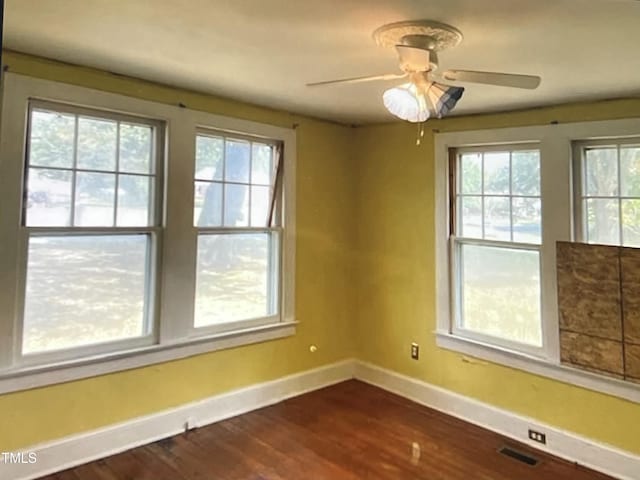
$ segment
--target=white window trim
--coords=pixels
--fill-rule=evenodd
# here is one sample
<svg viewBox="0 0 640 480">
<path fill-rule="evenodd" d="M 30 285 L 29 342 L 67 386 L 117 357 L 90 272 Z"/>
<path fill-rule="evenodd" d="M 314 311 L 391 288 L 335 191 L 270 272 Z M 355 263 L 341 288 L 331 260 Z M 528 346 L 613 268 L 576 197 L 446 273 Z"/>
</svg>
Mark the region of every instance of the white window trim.
<svg viewBox="0 0 640 480">
<path fill-rule="evenodd" d="M 571 241 L 574 237 L 573 217 L 572 144 L 576 141 L 594 140 L 640 135 L 640 118 L 619 120 L 587 122 L 441 133 L 435 133 L 435 160 L 434 164 L 435 186 L 435 197 L 436 339 L 438 346 L 489 361 L 640 403 L 640 386 L 561 365 L 559 355 L 560 351 L 557 306 L 557 288 L 555 270 L 555 241 Z M 542 307 L 543 348 L 539 357 L 474 339 L 455 335 L 452 326 L 454 321 L 450 279 L 451 257 L 449 253 L 449 149 L 456 148 L 516 144 L 537 143 L 540 150 L 542 211 L 541 292 L 544 299 Z"/>
<path fill-rule="evenodd" d="M 584 207 L 584 200 L 588 198 L 585 191 L 584 166 L 583 150 L 588 147 L 607 146 L 615 145 L 618 151 L 616 155 L 620 154 L 619 150 L 621 145 L 637 145 L 640 141 L 640 136 L 616 138 L 615 139 L 587 140 L 574 143 L 572 152 L 573 156 L 573 161 L 572 165 L 574 174 L 573 190 L 574 188 L 575 228 L 575 237 L 577 241 L 584 242 L 588 242 L 588 234 L 587 213 Z M 617 245 L 621 246 L 624 239 L 622 216 L 619 203 L 619 233 L 620 237 Z M 619 202 L 624 197 L 619 190 L 618 195 L 608 197 Z M 620 189 L 621 179 L 621 173 L 618 169 L 618 184 Z M 627 196 L 626 198 L 640 198 Z M 618 168 L 620 167 L 620 163 L 618 163 Z"/>
<path fill-rule="evenodd" d="M 284 230 L 278 220 L 282 197 L 276 199 L 275 215 L 276 225 L 234 227 L 228 226 L 203 227 L 193 226 L 196 232 L 196 243 L 199 238 L 208 234 L 265 233 L 270 235 L 271 241 L 275 237 L 280 244 Z M 197 337 L 204 335 L 212 335 L 244 328 L 250 328 L 275 323 L 279 317 L 279 313 L 263 317 L 237 321 L 224 324 L 217 324 L 196 327 L 193 323 L 189 325 L 189 335 Z M 198 127 L 196 135 L 205 135 L 222 136 L 233 139 L 241 139 L 253 142 L 260 141 L 260 137 L 217 129 Z M 283 277 L 281 257 L 281 248 L 270 251 L 272 263 L 280 265 L 275 272 L 268 272 L 273 278 L 277 278 L 279 283 Z M 280 285 L 276 296 L 270 299 L 277 305 L 278 312 L 283 309 L 284 292 Z M 265 137 L 264 141 L 275 148 L 280 142 L 276 139 Z M 226 180 L 220 182 L 225 185 Z M 194 183 L 198 180 L 194 177 Z"/>
<path fill-rule="evenodd" d="M 509 248 L 515 250 L 537 251 L 541 261 L 541 245 L 509 240 L 495 240 L 483 238 L 470 238 L 462 236 L 451 236 L 449 250 L 451 254 L 450 266 L 452 274 L 449 281 L 452 294 L 450 311 L 456 314 L 451 323 L 451 335 L 468 338 L 478 342 L 490 343 L 502 348 L 510 349 L 537 357 L 545 355 L 540 346 L 522 343 L 507 339 L 502 339 L 468 329 L 461 325 L 462 316 L 460 311 L 462 292 L 462 287 L 458 288 L 457 282 L 461 275 L 461 266 L 458 262 L 459 252 L 463 245 L 469 245 L 492 246 L 498 248 Z M 503 144 L 495 146 L 484 146 L 465 148 L 460 147 L 455 149 L 456 156 L 466 153 L 509 151 L 539 150 L 539 143 L 519 144 Z M 482 197 L 492 196 L 482 192 Z M 454 229 L 459 230 L 459 224 Z M 454 182 L 458 184 L 458 178 Z M 459 198 L 459 193 L 455 196 Z"/>
<path fill-rule="evenodd" d="M 162 229 L 161 224 L 163 205 L 163 192 L 157 187 L 162 187 L 164 174 L 164 126 L 162 122 L 108 111 L 97 110 L 33 99 L 29 101 L 27 117 L 31 115 L 34 109 L 45 109 L 77 115 L 89 115 L 96 114 L 101 117 L 115 121 L 131 121 L 150 126 L 155 130 L 153 142 L 155 151 L 153 157 L 155 186 L 152 198 L 153 208 L 153 220 L 150 225 L 139 227 L 102 226 L 80 227 L 72 225 L 62 227 L 54 226 L 29 226 L 25 225 L 20 228 L 21 236 L 18 250 L 28 249 L 28 238 L 33 238 L 39 235 L 48 236 L 62 235 L 66 233 L 78 236 L 109 235 L 146 232 L 149 236 L 149 255 L 147 273 L 149 301 L 146 307 L 149 311 L 143 318 L 145 325 L 144 334 L 136 337 L 103 342 L 95 345 L 87 345 L 52 351 L 37 352 L 24 356 L 16 362 L 25 367 L 54 364 L 75 357 L 80 358 L 118 351 L 127 350 L 150 346 L 156 343 L 155 333 L 157 317 L 157 293 L 160 279 L 158 273 L 159 256 L 162 242 Z M 26 254 L 21 254 L 18 270 L 18 292 L 17 311 L 23 311 L 25 306 L 27 270 Z M 13 347 L 15 353 L 21 348 L 21 341 L 23 337 L 24 322 L 16 322 L 13 334 L 14 340 Z M 32 167 L 23 159 L 23 171 Z M 17 221 L 26 213 L 23 204 Z M 74 163 L 73 170 L 78 167 Z M 15 212 L 8 212 L 9 216 Z M 14 352 L 14 359 L 18 358 Z"/>
<path fill-rule="evenodd" d="M 2 247 L 0 258 L 0 357 L 0 394 L 129 369 L 227 348 L 293 335 L 295 331 L 295 221 L 296 135 L 293 128 L 285 128 L 193 110 L 11 73 L 6 73 L 3 80 L 2 116 L 0 126 L 0 209 L 0 243 Z M 166 125 L 165 174 L 172 182 L 165 184 L 165 211 L 166 221 L 161 244 L 163 262 L 158 268 L 161 286 L 159 307 L 162 320 L 157 331 L 157 343 L 148 346 L 132 345 L 117 351 L 105 352 L 66 361 L 52 358 L 48 364 L 31 365 L 17 362 L 15 345 L 19 286 L 19 202 L 22 185 L 28 101 L 32 98 L 139 116 L 161 121 Z M 261 321 L 238 322 L 233 330 L 204 331 L 195 337 L 191 325 L 194 307 L 192 294 L 195 290 L 196 233 L 189 213 L 193 206 L 193 183 L 195 164 L 195 139 L 198 129 L 221 130 L 279 141 L 284 144 L 285 180 L 283 185 L 286 202 L 282 243 L 281 278 L 282 298 L 279 317 L 267 317 Z M 182 292 L 177 295 L 166 292 Z"/>
</svg>

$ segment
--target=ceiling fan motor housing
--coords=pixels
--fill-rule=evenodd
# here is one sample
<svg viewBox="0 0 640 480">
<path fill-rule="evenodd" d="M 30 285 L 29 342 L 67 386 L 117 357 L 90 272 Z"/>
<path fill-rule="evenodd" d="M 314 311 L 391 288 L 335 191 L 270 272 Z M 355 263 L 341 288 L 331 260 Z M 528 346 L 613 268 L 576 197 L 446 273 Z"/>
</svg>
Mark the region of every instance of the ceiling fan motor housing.
<svg viewBox="0 0 640 480">
<path fill-rule="evenodd" d="M 398 45 L 396 48 L 399 58 L 401 70 L 408 74 L 419 72 L 426 72 L 436 70 L 438 67 L 438 60 L 437 53 L 433 51 L 419 47 L 404 45 Z"/>
</svg>

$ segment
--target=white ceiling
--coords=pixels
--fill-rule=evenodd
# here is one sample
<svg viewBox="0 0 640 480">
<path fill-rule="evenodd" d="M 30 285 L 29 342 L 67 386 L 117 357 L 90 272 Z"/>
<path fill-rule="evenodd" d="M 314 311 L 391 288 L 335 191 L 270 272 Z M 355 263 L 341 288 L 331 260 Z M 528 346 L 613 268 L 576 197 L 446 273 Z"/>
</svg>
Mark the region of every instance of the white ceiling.
<svg viewBox="0 0 640 480">
<path fill-rule="evenodd" d="M 541 75 L 543 84 L 536 90 L 530 91 L 470 84 L 455 110 L 456 114 L 496 111 L 581 100 L 628 96 L 640 93 L 640 1 L 633 0 L 195 0 L 5 0 L 5 44 L 7 48 L 258 104 L 343 122 L 360 123 L 393 120 L 382 105 L 381 93 L 395 82 L 385 82 L 317 88 L 306 88 L 306 82 L 397 71 L 395 52 L 375 46 L 371 36 L 373 30 L 385 23 L 414 19 L 430 19 L 451 24 L 461 30 L 465 38 L 459 46 L 440 54 L 440 68 L 476 69 Z"/>
</svg>

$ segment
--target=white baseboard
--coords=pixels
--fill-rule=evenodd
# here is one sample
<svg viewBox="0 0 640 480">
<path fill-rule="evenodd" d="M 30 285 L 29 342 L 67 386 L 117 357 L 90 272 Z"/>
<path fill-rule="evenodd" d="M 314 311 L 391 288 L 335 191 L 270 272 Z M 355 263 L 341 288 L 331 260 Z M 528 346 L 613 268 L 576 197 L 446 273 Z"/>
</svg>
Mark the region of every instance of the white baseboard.
<svg viewBox="0 0 640 480">
<path fill-rule="evenodd" d="M 466 421 L 483 427 L 541 450 L 623 480 L 639 480 L 640 457 L 624 451 L 495 407 L 409 377 L 366 363 L 354 360 L 345 360 L 337 363 L 229 392 L 175 408 L 92 431 L 59 439 L 22 450 L 37 453 L 37 463 L 29 464 L 0 463 L 0 479 L 29 480 L 102 458 L 184 432 L 187 425 L 191 428 L 203 426 L 270 405 L 292 397 L 346 380 L 355 378 Z M 527 436 L 529 428 L 546 433 L 547 444 L 543 445 L 530 441 Z"/>
<path fill-rule="evenodd" d="M 567 460 L 580 464 L 622 480 L 638 480 L 640 476 L 640 457 L 608 445 L 598 443 L 586 438 L 537 421 L 490 405 L 368 363 L 355 361 L 355 378 L 460 419 L 472 423 Z M 545 433 L 547 444 L 542 445 L 528 439 L 528 428 Z"/>
<path fill-rule="evenodd" d="M 26 463 L 22 464 L 0 463 L 0 479 L 29 480 L 56 472 L 108 456 L 184 432 L 187 425 L 192 428 L 206 425 L 276 403 L 288 398 L 353 378 L 354 360 L 346 360 L 340 362 L 229 392 L 171 409 L 92 431 L 59 439 L 22 450 L 22 452 L 36 452 L 37 462 L 32 464 Z"/>
</svg>

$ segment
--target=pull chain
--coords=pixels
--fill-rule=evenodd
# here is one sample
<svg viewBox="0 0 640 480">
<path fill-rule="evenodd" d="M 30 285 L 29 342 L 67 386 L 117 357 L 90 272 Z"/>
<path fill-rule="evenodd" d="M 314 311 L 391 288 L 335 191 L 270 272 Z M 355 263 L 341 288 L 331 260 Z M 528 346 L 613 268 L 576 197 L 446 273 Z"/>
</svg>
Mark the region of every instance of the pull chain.
<svg viewBox="0 0 640 480">
<path fill-rule="evenodd" d="M 421 143 L 421 141 L 424 136 L 424 122 L 420 122 L 418 125 L 418 131 L 417 135 L 416 144 L 418 147 Z"/>
</svg>

